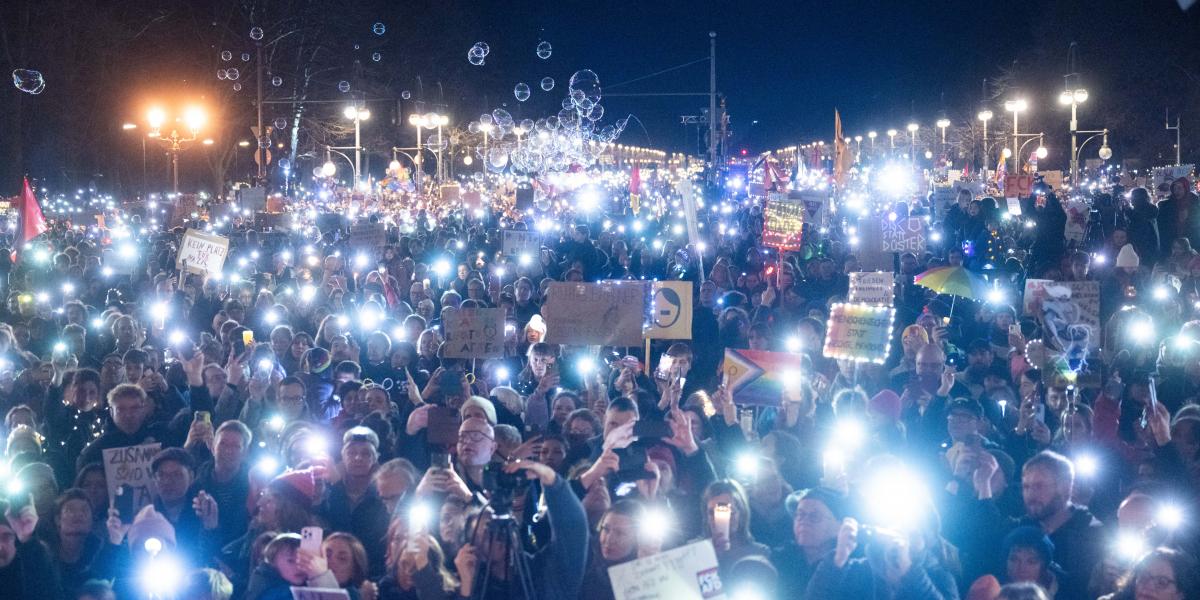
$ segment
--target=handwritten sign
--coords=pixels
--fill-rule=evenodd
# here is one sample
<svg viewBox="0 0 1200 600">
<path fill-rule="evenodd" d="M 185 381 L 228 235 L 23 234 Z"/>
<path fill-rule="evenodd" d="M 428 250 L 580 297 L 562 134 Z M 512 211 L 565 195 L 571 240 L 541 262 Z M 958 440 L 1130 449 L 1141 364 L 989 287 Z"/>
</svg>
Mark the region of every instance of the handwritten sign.
<svg viewBox="0 0 1200 600">
<path fill-rule="evenodd" d="M 849 276 L 849 302 L 877 305 L 892 306 L 894 301 L 894 275 L 889 272 L 851 272 Z"/>
<path fill-rule="evenodd" d="M 1084 241 L 1088 223 L 1090 216 L 1091 206 L 1086 200 L 1070 200 L 1063 203 L 1063 207 L 1067 217 L 1064 227 L 1064 233 L 1065 239 L 1080 242 Z"/>
<path fill-rule="evenodd" d="M 500 308 L 468 308 L 454 310 L 447 314 L 443 324 L 445 335 L 444 355 L 448 358 L 503 358 L 504 352 L 505 310 Z"/>
<path fill-rule="evenodd" d="M 513 257 L 518 257 L 523 254 L 528 254 L 532 258 L 537 257 L 540 251 L 541 245 L 541 235 L 535 231 L 503 230 L 502 251 L 506 256 Z"/>
<path fill-rule="evenodd" d="M 1100 346 L 1101 334 L 1099 315 L 1099 282 L 1093 281 L 1060 282 L 1041 279 L 1028 279 L 1026 283 L 1023 307 L 1025 314 L 1037 317 L 1042 322 L 1043 338 L 1046 346 L 1052 349 L 1065 352 L 1094 350 Z"/>
<path fill-rule="evenodd" d="M 881 251 L 885 253 L 902 253 L 906 252 L 921 253 L 926 250 L 926 240 L 925 223 L 923 219 L 918 217 L 910 217 L 894 219 L 880 219 L 880 243 Z"/>
<path fill-rule="evenodd" d="M 643 339 L 643 326 L 646 320 L 650 291 L 649 281 L 606 281 L 595 283 L 556 282 L 550 284 L 547 301 L 542 308 L 542 315 L 547 324 L 546 342 L 573 345 L 641 346 Z"/>
<path fill-rule="evenodd" d="M 381 250 L 387 243 L 386 225 L 382 223 L 363 222 L 354 225 L 350 228 L 349 245 L 353 252 L 362 252 L 374 256 L 381 256 Z"/>
<path fill-rule="evenodd" d="M 735 349 L 726 349 L 722 369 L 735 403 L 741 405 L 754 405 L 777 406 L 781 404 L 784 388 L 794 389 L 798 386 L 802 365 L 802 355 L 790 353 Z"/>
<path fill-rule="evenodd" d="M 1032 195 L 1033 180 L 1033 176 L 1022 174 L 1009 174 L 1005 176 L 1004 189 L 1004 193 L 1006 197 L 1027 197 Z"/>
<path fill-rule="evenodd" d="M 151 468 L 152 459 L 160 451 L 161 443 L 152 443 L 140 445 L 108 449 L 103 450 L 104 467 L 110 503 L 115 503 L 118 495 L 118 489 L 123 485 L 128 485 L 133 494 L 133 507 L 136 512 L 152 502 L 155 489 Z"/>
<path fill-rule="evenodd" d="M 710 540 L 706 539 L 677 548 L 632 561 L 609 567 L 608 572 L 615 600 L 713 600 L 726 598 L 718 573 L 718 564 L 714 549 Z"/>
<path fill-rule="evenodd" d="M 326 588 L 296 587 L 290 587 L 293 600 L 349 600 L 350 596 L 345 589 L 337 588 Z"/>
<path fill-rule="evenodd" d="M 220 273 L 227 256 L 230 241 L 226 238 L 192 229 L 188 229 L 185 233 L 181 243 L 177 257 L 176 269 L 198 274 Z"/>
<path fill-rule="evenodd" d="M 880 307 L 863 304 L 837 303 L 832 306 L 826 332 L 823 350 L 824 357 L 839 359 L 848 359 L 857 362 L 871 362 L 879 364 L 885 362 L 889 353 L 895 314 L 895 308 Z"/>
<path fill-rule="evenodd" d="M 801 201 L 789 200 L 786 194 L 772 192 L 767 195 L 766 204 L 764 209 L 763 244 L 783 250 L 795 250 L 801 247 L 802 232 L 805 219 L 805 204 Z"/>
<path fill-rule="evenodd" d="M 650 326 L 646 333 L 647 339 L 691 339 L 693 295 L 692 283 L 687 281 L 656 281 L 653 285 Z"/>
</svg>

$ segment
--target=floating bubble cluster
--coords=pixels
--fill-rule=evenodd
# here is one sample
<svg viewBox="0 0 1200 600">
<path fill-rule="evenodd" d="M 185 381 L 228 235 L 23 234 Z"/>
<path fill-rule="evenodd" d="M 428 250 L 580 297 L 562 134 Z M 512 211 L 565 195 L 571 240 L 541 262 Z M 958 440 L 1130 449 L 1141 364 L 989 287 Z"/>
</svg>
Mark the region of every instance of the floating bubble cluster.
<svg viewBox="0 0 1200 600">
<path fill-rule="evenodd" d="M 348 93 L 351 88 L 350 82 L 343 80 L 338 83 L 338 90 L 343 93 Z"/>
<path fill-rule="evenodd" d="M 375 35 L 383 36 L 386 31 L 386 27 L 384 23 L 380 22 L 377 22 L 372 26 L 372 30 Z"/>
<path fill-rule="evenodd" d="M 577 72 L 571 77 L 568 92 L 557 114 L 537 119 L 523 119 L 517 122 L 507 110 L 499 108 L 480 116 L 478 121 L 467 126 L 471 133 L 487 132 L 494 142 L 484 158 L 487 169 L 494 172 L 510 169 L 520 172 L 543 172 L 567 170 L 576 165 L 586 167 L 593 165 L 607 146 L 619 137 L 627 125 L 628 117 L 620 119 L 612 124 L 602 126 L 598 123 L 606 112 L 600 103 L 602 95 L 599 79 L 595 73 L 585 69 Z M 522 95 L 519 83 L 514 95 L 521 101 L 527 99 L 528 85 Z M 548 91 L 554 87 L 553 79 L 546 78 L 541 86 Z"/>
<path fill-rule="evenodd" d="M 221 60 L 226 61 L 230 61 L 232 58 L 232 51 L 226 50 L 220 53 Z"/>
<path fill-rule="evenodd" d="M 16 69 L 12 71 L 12 78 L 14 86 L 19 90 L 23 92 L 35 95 L 42 93 L 45 88 L 45 81 L 43 75 L 39 71 L 28 69 Z"/>
<path fill-rule="evenodd" d="M 272 85 L 276 87 L 277 87 L 281 86 L 283 82 L 282 77 L 278 76 L 273 76 L 271 80 Z"/>
<path fill-rule="evenodd" d="M 523 102 L 529 99 L 531 91 L 527 83 L 521 82 L 514 87 L 514 96 L 518 101 Z"/>
<path fill-rule="evenodd" d="M 262 28 L 256 26 L 251 28 L 249 34 L 251 39 L 257 41 L 262 40 L 264 36 L 264 32 Z"/>
<path fill-rule="evenodd" d="M 541 41 L 538 45 L 536 49 L 536 53 L 539 58 L 545 60 L 551 57 L 552 51 L 552 47 L 550 43 L 545 41 Z"/>
<path fill-rule="evenodd" d="M 372 60 L 375 62 L 380 62 L 382 57 L 381 53 L 379 52 L 374 52 L 372 55 Z"/>
<path fill-rule="evenodd" d="M 540 81 L 540 86 L 543 91 L 550 91 L 554 89 L 555 83 L 554 79 L 550 77 L 545 77 Z"/>
<path fill-rule="evenodd" d="M 481 66 L 484 64 L 486 57 L 490 51 L 490 47 L 485 42 L 476 42 L 471 48 L 468 53 L 468 60 L 472 65 Z"/>
</svg>

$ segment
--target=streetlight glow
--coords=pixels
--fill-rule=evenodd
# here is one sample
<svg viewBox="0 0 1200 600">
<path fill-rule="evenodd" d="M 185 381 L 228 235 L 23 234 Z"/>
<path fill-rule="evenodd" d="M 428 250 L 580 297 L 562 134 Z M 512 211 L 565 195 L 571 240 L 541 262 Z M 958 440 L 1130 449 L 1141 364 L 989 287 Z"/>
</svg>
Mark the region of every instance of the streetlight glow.
<svg viewBox="0 0 1200 600">
<path fill-rule="evenodd" d="M 992 111 L 988 109 L 984 109 L 977 114 L 977 119 L 985 123 L 991 119 L 992 119 L 994 115 Z"/>
<path fill-rule="evenodd" d="M 185 109 L 183 116 L 184 122 L 190 131 L 194 132 L 198 131 L 204 124 L 206 120 L 206 116 L 204 112 L 200 107 L 192 106 Z"/>
<path fill-rule="evenodd" d="M 152 129 L 156 129 L 160 128 L 166 119 L 165 111 L 159 107 L 154 107 L 149 110 L 147 116 L 147 120 Z"/>
</svg>

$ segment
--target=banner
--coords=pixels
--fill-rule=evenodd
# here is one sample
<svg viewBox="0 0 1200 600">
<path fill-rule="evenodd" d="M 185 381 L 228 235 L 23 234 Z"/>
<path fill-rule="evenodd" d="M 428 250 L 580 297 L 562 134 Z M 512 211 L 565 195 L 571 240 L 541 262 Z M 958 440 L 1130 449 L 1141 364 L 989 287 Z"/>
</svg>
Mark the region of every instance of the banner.
<svg viewBox="0 0 1200 600">
<path fill-rule="evenodd" d="M 183 236 L 177 256 L 176 268 L 182 271 L 199 274 L 221 273 L 227 254 L 230 241 L 226 238 L 192 229 L 188 229 Z"/>
<path fill-rule="evenodd" d="M 894 300 L 894 289 L 895 285 L 893 272 L 851 272 L 849 276 L 849 285 L 848 300 L 853 303 L 858 303 L 888 306 L 893 306 Z"/>
<path fill-rule="evenodd" d="M 643 339 L 643 329 L 649 305 L 650 282 L 617 280 L 594 283 L 554 282 L 550 284 L 547 300 L 543 306 L 541 313 L 547 325 L 546 343 L 574 345 L 641 346 Z"/>
<path fill-rule="evenodd" d="M 155 487 L 151 467 L 152 458 L 162 449 L 160 442 L 140 445 L 108 449 L 103 450 L 103 459 L 110 506 L 115 506 L 119 488 L 123 485 L 130 486 L 133 496 L 133 508 L 135 512 L 152 503 Z"/>
<path fill-rule="evenodd" d="M 540 233 L 535 231 L 505 230 L 502 233 L 502 251 L 506 256 L 513 257 L 519 256 L 523 253 L 528 253 L 531 258 L 539 258 L 539 255 L 542 243 Z"/>
<path fill-rule="evenodd" d="M 1004 189 L 1004 195 L 1007 197 L 1027 197 L 1032 195 L 1033 180 L 1033 176 L 1022 174 L 1009 174 L 1005 176 Z"/>
<path fill-rule="evenodd" d="M 741 349 L 726 349 L 723 363 L 722 370 L 735 403 L 742 405 L 754 405 L 777 406 L 781 404 L 784 386 L 791 388 L 796 386 L 802 370 L 802 355 L 798 354 Z"/>
<path fill-rule="evenodd" d="M 241 187 L 237 193 L 239 209 L 249 211 L 243 214 L 252 214 L 264 210 L 266 206 L 266 193 L 265 188 L 259 187 Z"/>
<path fill-rule="evenodd" d="M 1043 280 L 1026 280 L 1024 304 L 1026 314 L 1036 316 L 1042 323 L 1044 342 L 1048 348 L 1071 356 L 1100 348 L 1101 332 L 1099 317 L 1099 281 L 1062 282 Z"/>
<path fill-rule="evenodd" d="M 717 600 L 725 598 L 718 572 L 718 563 L 711 540 L 706 539 L 646 557 L 609 567 L 608 572 L 615 600 Z"/>
<path fill-rule="evenodd" d="M 919 255 L 926 250 L 926 231 L 924 219 L 916 217 L 894 219 L 880 219 L 880 250 L 885 253 L 898 253 L 911 252 Z"/>
<path fill-rule="evenodd" d="M 856 362 L 870 362 L 881 364 L 886 361 L 890 349 L 895 313 L 895 308 L 879 307 L 862 304 L 837 303 L 832 306 L 823 349 L 823 355 L 828 358 L 852 360 Z"/>
<path fill-rule="evenodd" d="M 653 293 L 650 324 L 646 332 L 646 339 L 691 339 L 692 324 L 693 294 L 692 282 L 686 281 L 655 281 L 652 287 Z"/>
<path fill-rule="evenodd" d="M 348 244 L 352 252 L 362 252 L 372 257 L 382 257 L 382 249 L 387 243 L 386 225 L 382 223 L 363 222 L 351 225 Z"/>
<path fill-rule="evenodd" d="M 699 234 L 697 215 L 693 186 L 690 179 L 684 178 L 679 181 L 676 187 L 677 191 L 681 196 L 688 236 L 688 244 L 697 244 L 702 241 Z"/>
<path fill-rule="evenodd" d="M 763 214 L 763 245 L 783 250 L 796 250 L 800 248 L 806 209 L 803 203 L 789 200 L 784 193 L 768 192 Z"/>
<path fill-rule="evenodd" d="M 470 358 L 474 359 L 493 358 L 503 358 L 504 354 L 505 310 L 501 308 L 468 308 L 449 311 L 443 323 L 443 331 L 445 336 L 444 357 L 449 358 Z"/>
</svg>

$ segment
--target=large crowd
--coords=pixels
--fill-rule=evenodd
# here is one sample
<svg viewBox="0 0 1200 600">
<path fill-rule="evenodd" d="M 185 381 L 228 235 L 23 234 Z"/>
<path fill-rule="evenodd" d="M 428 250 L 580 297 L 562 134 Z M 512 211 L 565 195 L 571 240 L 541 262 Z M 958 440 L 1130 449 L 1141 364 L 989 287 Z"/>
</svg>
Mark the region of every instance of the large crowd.
<svg viewBox="0 0 1200 600">
<path fill-rule="evenodd" d="M 5 438 L 0 528 L 0 597 L 16 600 L 162 598 L 263 600 L 292 597 L 291 587 L 339 588 L 361 600 L 480 598 L 612 599 L 609 568 L 700 540 L 712 541 L 723 591 L 730 598 L 1200 599 L 1200 405 L 1200 201 L 1188 179 L 1163 190 L 1112 186 L 1088 194 L 1091 214 L 1082 243 L 1062 234 L 1068 217 L 1055 190 L 1038 189 L 1015 218 L 996 199 L 964 190 L 945 208 L 927 199 L 888 205 L 883 210 L 930 218 L 926 252 L 896 254 L 894 348 L 885 364 L 828 359 L 822 351 L 831 304 L 845 300 L 859 242 L 849 223 L 807 224 L 801 250 L 781 253 L 762 245 L 763 211 L 756 198 L 721 199 L 717 185 L 702 195 L 716 209 L 699 212 L 707 244 L 689 243 L 670 215 L 635 217 L 619 195 L 598 212 L 516 215 L 488 209 L 415 218 L 415 227 L 388 226 L 386 244 L 364 254 L 349 245 L 346 218 L 319 219 L 319 231 L 263 228 L 236 220 L 222 232 L 231 240 L 223 274 L 196 275 L 176 268 L 183 228 L 159 229 L 129 217 L 134 266 L 113 264 L 109 232 L 59 219 L 13 262 L 0 252 L 6 302 L 0 309 L 0 404 Z M 551 345 L 542 308 L 553 281 L 684 280 L 695 289 L 690 340 L 655 340 L 647 349 Z M 1020 301 L 1025 279 L 1100 282 L 1099 342 L 1063 360 L 1046 359 L 1046 322 Z M 743 407 L 720 371 L 726 348 L 800 353 L 803 376 L 789 381 L 774 406 Z M 446 358 L 442 324 L 459 309 L 505 309 L 504 358 Z M 936 294 L 913 277 L 937 266 L 962 266 L 1008 293 L 975 301 Z M 148 498 L 107 481 L 150 443 Z M 543 245 L 533 257 L 503 256 L 501 229 L 539 230 Z"/>
</svg>

